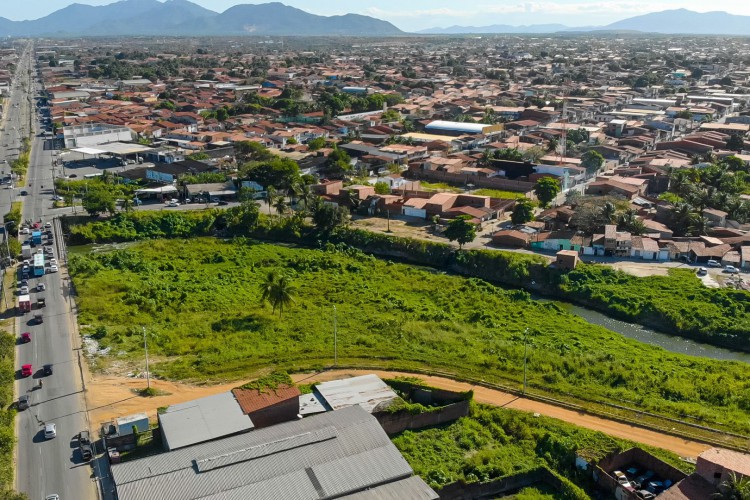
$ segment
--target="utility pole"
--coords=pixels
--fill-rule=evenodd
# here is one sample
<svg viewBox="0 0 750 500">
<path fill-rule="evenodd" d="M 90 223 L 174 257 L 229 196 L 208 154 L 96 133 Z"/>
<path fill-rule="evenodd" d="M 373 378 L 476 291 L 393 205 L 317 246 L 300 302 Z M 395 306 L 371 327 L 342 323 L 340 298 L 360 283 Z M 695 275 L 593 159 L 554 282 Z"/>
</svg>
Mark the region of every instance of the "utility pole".
<svg viewBox="0 0 750 500">
<path fill-rule="evenodd" d="M 528 331 L 527 327 L 524 332 L 524 357 L 523 380 L 523 394 L 526 395 L 527 383 L 527 355 L 528 345 L 527 341 Z"/>
<path fill-rule="evenodd" d="M 334 367 L 337 366 L 337 310 L 335 304 L 333 307 L 334 315 L 333 319 L 334 327 Z"/>
<path fill-rule="evenodd" d="M 144 340 L 145 358 L 146 362 L 146 367 L 147 385 L 147 389 L 150 389 L 150 380 L 149 363 L 148 352 L 147 341 L 146 328 L 142 327 L 143 334 Z"/>
</svg>

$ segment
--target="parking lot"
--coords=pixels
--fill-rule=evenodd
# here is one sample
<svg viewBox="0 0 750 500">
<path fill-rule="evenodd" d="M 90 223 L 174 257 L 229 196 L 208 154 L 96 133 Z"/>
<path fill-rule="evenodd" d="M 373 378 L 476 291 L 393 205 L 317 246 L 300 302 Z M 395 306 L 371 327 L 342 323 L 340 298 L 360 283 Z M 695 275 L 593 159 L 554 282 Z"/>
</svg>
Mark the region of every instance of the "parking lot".
<svg viewBox="0 0 750 500">
<path fill-rule="evenodd" d="M 120 173 L 149 164 L 129 163 L 123 166 L 120 159 L 115 157 L 94 157 L 71 151 L 59 153 L 59 157 L 62 161 L 62 166 L 57 168 L 55 173 L 57 177 L 66 177 L 74 179 L 81 179 L 88 175 L 93 175 L 100 174 L 106 171 L 113 173 Z"/>
</svg>

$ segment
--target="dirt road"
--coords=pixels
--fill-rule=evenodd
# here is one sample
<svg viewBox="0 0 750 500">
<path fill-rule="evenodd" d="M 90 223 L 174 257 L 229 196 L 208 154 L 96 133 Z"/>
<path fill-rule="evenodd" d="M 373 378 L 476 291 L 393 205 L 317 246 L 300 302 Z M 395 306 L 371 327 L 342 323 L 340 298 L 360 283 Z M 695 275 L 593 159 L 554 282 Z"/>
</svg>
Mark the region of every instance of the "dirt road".
<svg viewBox="0 0 750 500">
<path fill-rule="evenodd" d="M 630 425 L 523 398 L 499 391 L 440 377 L 415 375 L 429 385 L 447 390 L 462 391 L 473 390 L 476 402 L 524 411 L 532 412 L 555 418 L 586 428 L 599 431 L 619 438 L 626 439 L 669 450 L 683 457 L 696 457 L 711 446 Z M 193 386 L 162 381 L 152 381 L 152 387 L 168 392 L 168 395 L 146 398 L 135 395 L 131 390 L 145 387 L 145 380 L 120 377 L 96 377 L 88 383 L 87 400 L 92 424 L 104 422 L 114 417 L 144 412 L 154 419 L 158 408 L 226 391 L 244 383 L 240 382 L 211 386 Z M 373 373 L 383 378 L 392 378 L 398 376 L 416 376 L 411 373 L 347 369 L 308 374 L 296 374 L 291 377 L 297 383 L 312 383 Z"/>
</svg>

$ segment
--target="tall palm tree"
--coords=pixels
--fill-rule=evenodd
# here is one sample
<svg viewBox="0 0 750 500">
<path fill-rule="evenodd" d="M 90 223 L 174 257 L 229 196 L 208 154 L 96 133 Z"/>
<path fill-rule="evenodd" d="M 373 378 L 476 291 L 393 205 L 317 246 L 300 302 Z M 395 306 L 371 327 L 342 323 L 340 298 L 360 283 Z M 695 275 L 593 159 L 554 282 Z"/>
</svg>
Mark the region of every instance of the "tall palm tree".
<svg viewBox="0 0 750 500">
<path fill-rule="evenodd" d="M 274 201 L 273 206 L 276 210 L 279 215 L 282 216 L 286 213 L 289 207 L 284 196 L 277 196 Z"/>
<path fill-rule="evenodd" d="M 709 228 L 709 224 L 708 220 L 704 217 L 697 213 L 693 213 L 690 218 L 689 231 L 694 235 L 698 236 L 707 234 Z"/>
<path fill-rule="evenodd" d="M 287 276 L 274 271 L 270 271 L 265 280 L 261 285 L 261 302 L 267 302 L 271 304 L 274 312 L 279 308 L 279 317 L 281 318 L 284 307 L 290 307 L 294 302 L 293 296 L 294 288 Z"/>
<path fill-rule="evenodd" d="M 312 190 L 309 184 L 303 183 L 300 184 L 299 197 L 300 202 L 304 205 L 304 211 L 309 212 L 314 200 L 317 196 Z"/>
<path fill-rule="evenodd" d="M 269 214 L 270 216 L 272 205 L 275 200 L 277 195 L 277 191 L 273 185 L 268 185 L 266 191 L 265 200 L 268 206 Z"/>
<path fill-rule="evenodd" d="M 614 222 L 616 218 L 616 206 L 612 202 L 608 201 L 602 206 L 602 214 L 603 218 L 608 222 L 605 223 L 610 224 Z"/>
</svg>

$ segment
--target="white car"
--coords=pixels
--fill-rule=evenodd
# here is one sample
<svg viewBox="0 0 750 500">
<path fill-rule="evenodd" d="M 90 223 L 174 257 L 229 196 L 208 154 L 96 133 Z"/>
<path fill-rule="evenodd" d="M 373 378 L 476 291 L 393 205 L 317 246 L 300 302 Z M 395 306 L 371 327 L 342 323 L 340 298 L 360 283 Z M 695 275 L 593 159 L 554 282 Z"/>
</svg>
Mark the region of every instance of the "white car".
<svg viewBox="0 0 750 500">
<path fill-rule="evenodd" d="M 739 271 L 735 266 L 731 265 L 726 265 L 724 269 L 724 272 L 735 274 L 735 273 L 739 273 Z"/>
<path fill-rule="evenodd" d="M 52 495 L 47 495 L 45 498 L 45 500 L 60 500 L 60 499 L 59 495 L 55 494 L 50 494 Z"/>
<path fill-rule="evenodd" d="M 45 223 L 44 227 L 48 229 L 52 228 L 52 226 L 51 222 L 46 222 L 48 223 Z"/>
<path fill-rule="evenodd" d="M 51 258 L 49 261 L 51 266 L 57 266 L 57 262 L 55 258 Z"/>
<path fill-rule="evenodd" d="M 44 291 L 46 288 L 45 284 L 43 283 L 38 283 L 37 287 L 37 291 Z"/>
<path fill-rule="evenodd" d="M 51 265 L 50 268 L 49 267 L 51 273 L 55 273 L 59 270 L 57 265 Z"/>
<path fill-rule="evenodd" d="M 21 232 L 22 232 L 22 234 L 26 235 L 30 234 L 30 229 L 28 227 L 24 227 Z"/>
<path fill-rule="evenodd" d="M 20 287 L 20 293 L 21 295 L 25 295 L 29 294 L 29 290 L 28 286 L 24 286 Z"/>
<path fill-rule="evenodd" d="M 52 423 L 49 423 L 45 425 L 44 431 L 44 435 L 45 439 L 52 439 L 56 437 L 56 424 Z"/>
<path fill-rule="evenodd" d="M 167 207 L 179 207 L 180 205 L 180 203 L 173 201 L 169 203 L 168 202 Z"/>
</svg>

